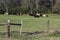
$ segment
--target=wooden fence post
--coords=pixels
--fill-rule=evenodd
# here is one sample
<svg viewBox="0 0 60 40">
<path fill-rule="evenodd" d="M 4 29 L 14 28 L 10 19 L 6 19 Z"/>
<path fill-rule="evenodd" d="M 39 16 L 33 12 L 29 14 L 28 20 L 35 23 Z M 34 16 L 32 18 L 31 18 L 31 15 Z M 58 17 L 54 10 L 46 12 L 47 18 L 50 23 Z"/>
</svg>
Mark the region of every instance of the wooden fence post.
<svg viewBox="0 0 60 40">
<path fill-rule="evenodd" d="M 21 23 L 20 32 L 20 36 L 22 33 L 22 21 L 21 19 Z"/>
<path fill-rule="evenodd" d="M 8 20 L 7 29 L 8 38 L 10 38 L 10 20 Z"/>
<path fill-rule="evenodd" d="M 49 30 L 50 22 L 48 19 L 47 23 L 47 27 L 48 27 L 47 33 L 49 34 Z"/>
</svg>

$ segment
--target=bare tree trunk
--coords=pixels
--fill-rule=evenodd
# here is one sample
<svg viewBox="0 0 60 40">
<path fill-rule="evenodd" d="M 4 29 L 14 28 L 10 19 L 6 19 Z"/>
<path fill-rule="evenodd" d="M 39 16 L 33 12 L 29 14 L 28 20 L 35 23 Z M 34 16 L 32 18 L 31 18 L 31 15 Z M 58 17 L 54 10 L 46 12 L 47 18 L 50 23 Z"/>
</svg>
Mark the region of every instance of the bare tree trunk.
<svg viewBox="0 0 60 40">
<path fill-rule="evenodd" d="M 7 12 L 3 13 L 8 15 L 8 7 L 7 2 L 8 4 L 7 0 L 5 0 L 3 1 L 6 11 Z"/>
<path fill-rule="evenodd" d="M 38 14 L 38 1 L 40 0 L 36 0 L 36 11 L 37 9 L 36 14 Z"/>
<path fill-rule="evenodd" d="M 30 12 L 31 15 L 32 13 L 32 5 L 31 0 L 29 0 Z"/>
<path fill-rule="evenodd" d="M 8 13 L 8 8 L 6 6 L 6 13 Z"/>
</svg>

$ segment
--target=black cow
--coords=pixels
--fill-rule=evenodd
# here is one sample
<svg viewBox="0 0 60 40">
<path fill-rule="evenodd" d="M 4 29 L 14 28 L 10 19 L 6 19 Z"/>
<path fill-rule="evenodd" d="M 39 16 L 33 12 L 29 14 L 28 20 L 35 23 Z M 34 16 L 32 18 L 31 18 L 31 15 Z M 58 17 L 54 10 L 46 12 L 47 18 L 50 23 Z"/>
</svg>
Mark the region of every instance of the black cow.
<svg viewBox="0 0 60 40">
<path fill-rule="evenodd" d="M 36 18 L 37 16 L 38 18 L 44 16 L 40 13 L 39 15 L 39 13 L 35 14 L 37 13 L 33 13 L 28 15 L 33 16 Z"/>
<path fill-rule="evenodd" d="M 34 16 L 34 14 L 32 13 L 28 14 L 31 16 Z"/>
<path fill-rule="evenodd" d="M 39 19 L 40 15 L 41 14 L 34 14 L 34 17 L 38 17 Z"/>
</svg>

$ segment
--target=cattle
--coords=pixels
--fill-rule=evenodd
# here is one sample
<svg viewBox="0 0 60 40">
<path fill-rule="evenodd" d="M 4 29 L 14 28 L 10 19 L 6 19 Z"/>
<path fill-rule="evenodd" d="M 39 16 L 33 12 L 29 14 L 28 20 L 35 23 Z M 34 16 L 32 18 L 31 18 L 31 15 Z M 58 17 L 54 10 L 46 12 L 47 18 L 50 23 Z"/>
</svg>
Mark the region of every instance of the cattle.
<svg viewBox="0 0 60 40">
<path fill-rule="evenodd" d="M 39 15 L 38 13 L 34 15 L 35 19 L 37 16 L 39 19 L 40 15 L 40 13 Z"/>
<path fill-rule="evenodd" d="M 33 14 L 35 13 L 33 13 L 28 15 L 33 16 L 36 18 L 43 17 L 48 17 L 47 13 L 46 15 L 41 13 L 39 13 L 35 14 L 37 13 Z"/>
<path fill-rule="evenodd" d="M 37 16 L 38 18 L 44 16 L 40 13 L 35 14 L 37 13 L 35 13 L 33 13 L 28 15 L 33 16 L 36 18 Z"/>
<path fill-rule="evenodd" d="M 31 16 L 34 16 L 34 14 L 32 13 L 28 14 Z"/>
</svg>

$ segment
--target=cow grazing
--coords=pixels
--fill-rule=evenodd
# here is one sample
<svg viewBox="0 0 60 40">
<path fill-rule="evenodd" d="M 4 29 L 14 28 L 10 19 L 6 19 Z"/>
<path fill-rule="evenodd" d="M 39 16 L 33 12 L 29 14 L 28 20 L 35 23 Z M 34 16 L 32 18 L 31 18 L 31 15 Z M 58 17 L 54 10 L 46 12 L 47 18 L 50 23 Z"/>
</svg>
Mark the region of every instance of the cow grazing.
<svg viewBox="0 0 60 40">
<path fill-rule="evenodd" d="M 36 14 L 37 13 L 33 13 L 28 15 L 36 17 L 42 17 L 43 15 L 38 13 Z"/>
<path fill-rule="evenodd" d="M 41 14 L 35 14 L 34 17 L 38 17 L 39 19 L 40 15 Z"/>
<path fill-rule="evenodd" d="M 34 16 L 34 14 L 32 13 L 28 14 L 31 16 Z"/>
</svg>

